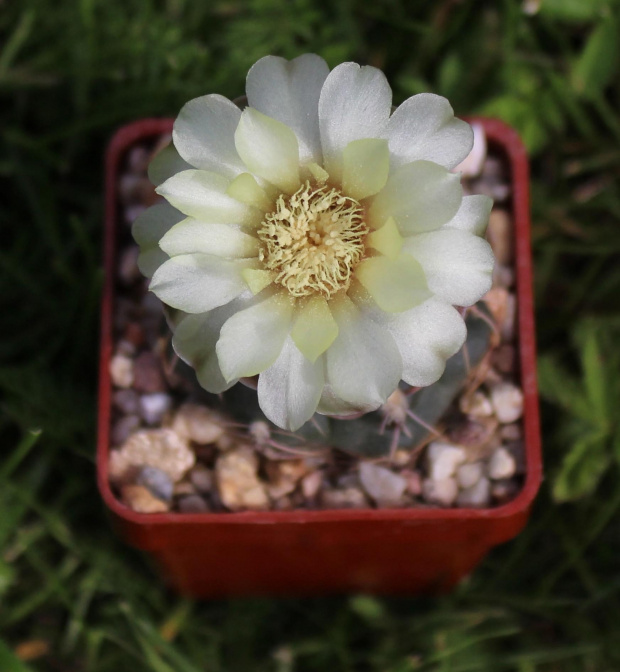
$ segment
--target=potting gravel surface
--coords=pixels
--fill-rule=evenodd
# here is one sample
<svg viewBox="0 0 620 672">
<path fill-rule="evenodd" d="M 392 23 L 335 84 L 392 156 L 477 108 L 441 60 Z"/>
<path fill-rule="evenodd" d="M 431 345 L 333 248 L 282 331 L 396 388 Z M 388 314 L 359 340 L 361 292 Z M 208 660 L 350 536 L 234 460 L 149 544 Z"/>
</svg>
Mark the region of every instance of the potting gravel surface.
<svg viewBox="0 0 620 672">
<path fill-rule="evenodd" d="M 118 179 L 119 207 L 116 290 L 114 302 L 114 353 L 109 365 L 113 387 L 111 441 L 109 468 L 111 484 L 123 503 L 135 511 L 146 513 L 176 511 L 186 513 L 262 510 L 441 507 L 485 508 L 506 503 L 520 492 L 525 466 L 522 432 L 523 395 L 519 385 L 519 363 L 515 343 L 517 310 L 513 266 L 513 225 L 510 206 L 511 188 L 506 164 L 502 157 L 487 153 L 482 130 L 477 127 L 475 148 L 460 168 L 466 193 L 485 193 L 494 199 L 487 235 L 497 258 L 492 288 L 483 299 L 493 324 L 490 348 L 447 413 L 422 443 L 404 449 L 402 440 L 415 420 L 407 414 L 409 396 L 417 391 L 403 384 L 380 410 L 383 431 L 397 434 L 391 457 L 366 461 L 316 441 L 311 446 L 297 446 L 290 435 L 262 419 L 241 423 L 232 416 L 223 397 L 208 394 L 199 387 L 194 375 L 174 355 L 161 303 L 150 291 L 137 266 L 138 249 L 130 235 L 131 222 L 147 207 L 159 200 L 147 176 L 147 166 L 154 154 L 171 141 L 167 135 L 148 145 L 138 144 L 130 149 Z"/>
</svg>

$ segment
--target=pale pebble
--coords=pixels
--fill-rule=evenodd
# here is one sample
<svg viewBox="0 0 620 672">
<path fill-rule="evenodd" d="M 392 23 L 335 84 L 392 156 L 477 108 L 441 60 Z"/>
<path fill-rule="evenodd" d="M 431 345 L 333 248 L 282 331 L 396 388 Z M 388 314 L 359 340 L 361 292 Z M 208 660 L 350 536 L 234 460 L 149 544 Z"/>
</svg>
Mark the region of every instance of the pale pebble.
<svg viewBox="0 0 620 672">
<path fill-rule="evenodd" d="M 319 470 L 312 472 L 303 478 L 301 482 L 302 493 L 306 499 L 311 500 L 315 498 L 321 487 L 322 481 L 322 474 Z"/>
<path fill-rule="evenodd" d="M 467 489 L 472 487 L 481 479 L 484 474 L 484 465 L 480 462 L 474 462 L 461 465 L 458 469 L 457 474 L 457 479 L 459 486 L 463 489 Z"/>
<path fill-rule="evenodd" d="M 134 364 L 132 358 L 120 354 L 118 354 L 111 358 L 109 368 L 111 379 L 114 385 L 121 388 L 130 388 L 134 381 Z"/>
<path fill-rule="evenodd" d="M 427 502 L 440 505 L 445 507 L 449 507 L 453 505 L 458 495 L 458 485 L 455 478 L 446 478 L 439 480 L 435 480 L 428 478 L 423 480 L 422 485 L 422 493 L 423 497 Z"/>
<path fill-rule="evenodd" d="M 172 425 L 174 431 L 192 441 L 200 445 L 206 445 L 215 443 L 221 438 L 225 431 L 224 425 L 226 420 L 220 413 L 203 405 L 188 403 L 180 407 L 175 415 Z"/>
<path fill-rule="evenodd" d="M 400 502 L 407 487 L 407 483 L 406 479 L 386 468 L 369 462 L 361 462 L 359 468 L 359 473 L 360 481 L 364 489 L 379 506 L 396 505 Z"/>
<path fill-rule="evenodd" d="M 342 489 L 334 489 L 328 488 L 324 489 L 320 492 L 319 499 L 322 508 L 327 509 L 353 509 L 368 508 L 369 504 L 364 492 L 359 488 L 350 486 Z"/>
<path fill-rule="evenodd" d="M 457 468 L 466 461 L 467 457 L 466 451 L 461 447 L 441 442 L 434 442 L 429 445 L 427 451 L 428 475 L 432 481 L 441 481 L 449 478 L 455 475 Z"/>
<path fill-rule="evenodd" d="M 148 465 L 156 467 L 167 473 L 174 482 L 181 480 L 186 473 L 193 465 L 195 461 L 195 454 L 189 447 L 186 441 L 168 428 L 153 430 L 141 430 L 130 436 L 120 449 L 128 469 Z"/>
<path fill-rule="evenodd" d="M 133 510 L 140 513 L 163 513 L 169 511 L 169 505 L 162 500 L 154 496 L 145 486 L 132 484 L 122 486 L 121 491 L 121 498 L 126 505 Z"/>
<path fill-rule="evenodd" d="M 500 446 L 492 454 L 488 464 L 488 474 L 490 478 L 497 480 L 510 478 L 516 473 L 516 461 L 509 451 L 505 447 Z"/>
<path fill-rule="evenodd" d="M 461 412 L 472 417 L 489 417 L 493 415 L 493 407 L 487 395 L 478 390 L 472 394 L 462 396 L 459 402 L 459 407 Z"/>
<path fill-rule="evenodd" d="M 463 490 L 459 493 L 456 502 L 459 507 L 468 508 L 482 508 L 487 507 L 490 501 L 491 491 L 490 481 L 486 477 L 482 477 L 471 487 Z"/>
<path fill-rule="evenodd" d="M 521 418 L 523 411 L 524 398 L 521 389 L 512 383 L 502 382 L 491 387 L 491 400 L 496 416 L 500 423 L 505 424 L 510 424 Z"/>
<path fill-rule="evenodd" d="M 250 447 L 243 446 L 222 454 L 217 460 L 215 467 L 216 480 L 220 498 L 225 507 L 233 511 L 248 509 L 265 509 L 269 507 L 269 498 L 265 487 L 258 477 L 258 460 L 256 455 Z"/>
</svg>

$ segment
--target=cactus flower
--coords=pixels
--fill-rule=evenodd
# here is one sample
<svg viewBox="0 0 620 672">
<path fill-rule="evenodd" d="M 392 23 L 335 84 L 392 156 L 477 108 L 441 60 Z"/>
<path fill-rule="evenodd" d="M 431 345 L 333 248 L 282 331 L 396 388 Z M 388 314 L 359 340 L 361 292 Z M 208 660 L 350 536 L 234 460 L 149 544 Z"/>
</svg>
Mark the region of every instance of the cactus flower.
<svg viewBox="0 0 620 672">
<path fill-rule="evenodd" d="M 486 196 L 464 196 L 459 175 L 451 172 L 472 150 L 472 131 L 468 124 L 456 118 L 446 98 L 424 93 L 407 99 L 392 114 L 392 93 L 384 73 L 373 67 L 344 62 L 331 71 L 317 55 L 304 55 L 291 61 L 271 56 L 260 59 L 246 77 L 248 105 L 243 111 L 221 95 L 206 95 L 186 103 L 174 124 L 173 144 L 156 157 L 148 171 L 165 202 L 151 207 L 134 223 L 134 236 L 141 247 L 140 268 L 151 279 L 150 288 L 165 304 L 182 312 L 174 321 L 173 347 L 180 357 L 195 368 L 200 384 L 210 392 L 221 393 L 242 378 L 258 375 L 258 401 L 265 415 L 281 428 L 296 430 L 316 413 L 344 415 L 374 410 L 384 403 L 402 380 L 414 386 L 427 386 L 441 377 L 446 359 L 458 351 L 466 338 L 466 326 L 456 306 L 470 306 L 490 289 L 494 255 L 483 236 L 492 202 Z"/>
</svg>

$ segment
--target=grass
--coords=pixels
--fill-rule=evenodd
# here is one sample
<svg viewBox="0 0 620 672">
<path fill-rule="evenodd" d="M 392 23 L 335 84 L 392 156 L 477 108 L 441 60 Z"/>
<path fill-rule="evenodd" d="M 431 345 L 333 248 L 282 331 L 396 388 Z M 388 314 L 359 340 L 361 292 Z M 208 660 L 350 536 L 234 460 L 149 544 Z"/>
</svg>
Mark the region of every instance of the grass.
<svg viewBox="0 0 620 672">
<path fill-rule="evenodd" d="M 0 670 L 9 672 L 30 670 L 191 672 L 420 671 L 616 672 L 619 668 L 620 570 L 619 400 L 620 272 L 620 188 L 620 72 L 616 41 L 620 8 L 615 0 L 543 0 L 539 13 L 529 16 L 520 1 L 386 0 L 265 0 L 202 2 L 183 0 L 25 0 L 0 4 L 0 215 L 4 241 L 0 249 L 0 375 L 2 452 L 0 458 Z M 424 89 L 448 96 L 458 113 L 498 115 L 518 127 L 532 154 L 533 219 L 537 312 L 547 479 L 526 532 L 494 552 L 453 595 L 434 599 L 378 599 L 361 596 L 304 600 L 247 599 L 197 604 L 167 593 L 141 556 L 122 545 L 111 532 L 94 485 L 94 461 L 98 304 L 101 285 L 102 151 L 116 126 L 142 116 L 173 115 L 188 98 L 208 92 L 239 95 L 248 66 L 267 52 L 292 57 L 308 50 L 320 53 L 333 65 L 348 58 L 385 68 L 398 101 Z"/>
</svg>

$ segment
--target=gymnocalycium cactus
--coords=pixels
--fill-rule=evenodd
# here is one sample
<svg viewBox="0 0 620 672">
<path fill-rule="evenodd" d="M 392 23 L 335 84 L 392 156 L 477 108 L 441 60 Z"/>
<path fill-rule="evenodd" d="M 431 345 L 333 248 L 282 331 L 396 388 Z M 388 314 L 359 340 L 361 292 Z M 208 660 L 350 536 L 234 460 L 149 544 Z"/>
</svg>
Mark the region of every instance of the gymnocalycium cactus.
<svg viewBox="0 0 620 672">
<path fill-rule="evenodd" d="M 411 445 L 440 418 L 487 347 L 490 331 L 485 321 L 471 317 L 466 328 L 463 308 L 474 304 L 490 289 L 494 255 L 483 237 L 492 203 L 487 196 L 463 196 L 459 175 L 451 172 L 470 152 L 474 136 L 469 125 L 455 117 L 447 100 L 434 94 L 419 94 L 408 99 L 392 113 L 391 89 L 380 69 L 345 62 L 331 71 L 317 55 L 305 55 L 290 61 L 269 55 L 250 69 L 246 83 L 248 106 L 243 110 L 219 95 L 210 94 L 186 103 L 174 124 L 173 145 L 157 155 L 148 172 L 165 202 L 151 207 L 135 221 L 133 233 L 141 248 L 139 267 L 151 279 L 150 288 L 170 310 L 175 353 L 196 370 L 199 383 L 210 393 L 223 393 L 242 379 L 258 375 L 257 391 L 231 390 L 230 395 L 241 395 L 240 414 L 259 413 L 253 397 L 268 420 L 310 442 L 317 431 L 322 442 L 365 455 L 380 455 L 394 449 L 402 435 Z M 384 438 L 386 424 L 398 430 L 396 438 Z M 467 355 L 457 355 L 467 339 Z"/>
</svg>

